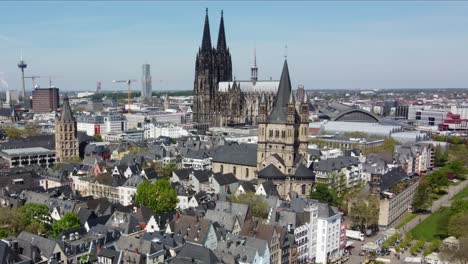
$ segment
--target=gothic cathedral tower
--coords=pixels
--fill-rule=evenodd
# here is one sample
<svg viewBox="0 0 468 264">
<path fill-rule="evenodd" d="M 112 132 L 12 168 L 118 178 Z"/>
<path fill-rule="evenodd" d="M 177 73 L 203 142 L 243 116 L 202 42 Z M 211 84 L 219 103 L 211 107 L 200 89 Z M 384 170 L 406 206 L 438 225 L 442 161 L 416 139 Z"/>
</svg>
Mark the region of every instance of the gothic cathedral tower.
<svg viewBox="0 0 468 264">
<path fill-rule="evenodd" d="M 69 100 L 67 95 L 64 95 L 63 102 L 62 111 L 61 116 L 57 115 L 55 119 L 55 142 L 56 156 L 57 162 L 62 162 L 66 160 L 71 160 L 79 157 L 79 146 L 77 136 L 77 124 L 70 107 Z"/>
<path fill-rule="evenodd" d="M 222 81 L 232 81 L 232 64 L 230 52 L 226 42 L 223 14 L 221 12 L 221 19 L 217 45 L 216 49 L 212 47 L 211 40 L 208 13 L 208 9 L 206 9 L 205 21 L 202 40 L 202 44 L 197 54 L 195 66 L 194 94 L 193 107 L 194 116 L 193 118 L 194 122 L 215 125 L 219 122 L 217 115 L 220 111 L 220 105 L 217 96 L 218 83 Z"/>
<path fill-rule="evenodd" d="M 268 115 L 265 97 L 264 93 L 261 95 L 259 114 L 257 162 L 258 162 L 258 172 L 270 164 L 272 164 L 285 175 L 290 175 L 294 174 L 298 164 L 302 163 L 307 154 L 308 143 L 307 139 L 308 129 L 308 106 L 307 102 L 301 102 L 299 114 L 296 109 L 295 104 L 295 98 L 292 91 L 287 61 L 285 60 L 277 93 L 271 113 Z"/>
</svg>

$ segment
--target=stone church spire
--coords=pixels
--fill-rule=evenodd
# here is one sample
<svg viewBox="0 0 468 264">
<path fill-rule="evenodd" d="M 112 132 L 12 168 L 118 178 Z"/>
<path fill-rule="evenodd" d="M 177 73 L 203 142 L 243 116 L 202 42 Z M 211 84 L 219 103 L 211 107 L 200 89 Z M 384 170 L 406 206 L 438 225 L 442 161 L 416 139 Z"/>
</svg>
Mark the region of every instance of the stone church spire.
<svg viewBox="0 0 468 264">
<path fill-rule="evenodd" d="M 218 38 L 217 47 L 217 51 L 227 50 L 227 47 L 225 33 L 224 24 L 223 11 L 221 11 L 221 15 L 219 31 Z"/>
<path fill-rule="evenodd" d="M 273 106 L 272 111 L 268 119 L 269 123 L 283 124 L 287 122 L 287 112 L 288 103 L 290 96 L 292 88 L 291 89 L 291 84 L 287 60 L 285 59 L 282 72 L 280 81 L 276 97 Z"/>
<path fill-rule="evenodd" d="M 211 40 L 210 30 L 209 23 L 208 12 L 208 8 L 206 8 L 206 12 L 204 28 L 202 40 L 202 44 L 201 49 L 203 51 L 209 51 L 212 49 Z"/>
<path fill-rule="evenodd" d="M 253 66 L 251 68 L 251 81 L 255 83 L 256 81 L 257 83 L 258 77 L 258 70 L 256 58 L 256 46 L 254 49 L 254 57 Z"/>
</svg>

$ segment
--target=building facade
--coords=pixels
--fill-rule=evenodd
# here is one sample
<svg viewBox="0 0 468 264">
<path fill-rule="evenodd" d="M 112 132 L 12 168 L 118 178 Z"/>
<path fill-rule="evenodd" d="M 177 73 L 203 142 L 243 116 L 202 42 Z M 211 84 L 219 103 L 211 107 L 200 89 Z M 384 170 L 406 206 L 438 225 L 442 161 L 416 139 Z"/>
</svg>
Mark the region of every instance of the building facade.
<svg viewBox="0 0 468 264">
<path fill-rule="evenodd" d="M 307 163 L 308 149 L 308 120 L 309 106 L 307 100 L 301 102 L 299 111 L 296 109 L 295 100 L 292 90 L 287 61 L 285 59 L 278 90 L 271 113 L 268 114 L 265 94 L 262 94 L 258 119 L 257 171 L 259 179 L 264 180 L 273 180 L 277 188 L 280 195 L 284 196 L 293 191 L 303 195 L 309 193 L 313 183 L 314 177 L 314 173 L 306 167 Z"/>
<path fill-rule="evenodd" d="M 57 110 L 59 106 L 59 89 L 54 87 L 50 87 L 52 88 L 36 88 L 32 93 L 32 108 L 33 112 L 38 113 L 43 113 L 52 112 Z"/>
<path fill-rule="evenodd" d="M 79 158 L 79 145 L 77 135 L 77 124 L 70 107 L 68 96 L 65 95 L 63 99 L 62 113 L 60 115 L 56 115 L 55 122 L 55 138 L 56 158 L 57 162 L 61 162 L 72 159 Z"/>
</svg>

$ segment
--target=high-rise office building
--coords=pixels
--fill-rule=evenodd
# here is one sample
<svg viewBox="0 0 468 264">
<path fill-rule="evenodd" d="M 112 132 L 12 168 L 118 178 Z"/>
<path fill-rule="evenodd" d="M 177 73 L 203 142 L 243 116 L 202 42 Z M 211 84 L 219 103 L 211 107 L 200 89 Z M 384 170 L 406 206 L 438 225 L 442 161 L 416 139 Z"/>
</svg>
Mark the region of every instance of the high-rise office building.
<svg viewBox="0 0 468 264">
<path fill-rule="evenodd" d="M 59 105 L 59 89 L 55 87 L 50 87 L 52 88 L 37 88 L 33 91 L 32 96 L 32 108 L 33 112 L 38 113 L 45 113 L 49 112 L 56 111 Z"/>
<path fill-rule="evenodd" d="M 150 64 L 143 64 L 142 67 L 142 81 L 141 79 L 142 87 L 142 98 L 147 99 L 151 98 L 152 94 L 152 80 L 150 72 Z"/>
</svg>

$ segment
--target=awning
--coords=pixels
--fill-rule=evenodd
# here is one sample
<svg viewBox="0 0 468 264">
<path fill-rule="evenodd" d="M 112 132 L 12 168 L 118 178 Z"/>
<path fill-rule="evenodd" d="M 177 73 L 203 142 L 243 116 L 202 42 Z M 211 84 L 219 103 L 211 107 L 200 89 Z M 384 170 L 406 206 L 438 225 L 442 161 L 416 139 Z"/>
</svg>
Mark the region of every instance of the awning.
<svg viewBox="0 0 468 264">
<path fill-rule="evenodd" d="M 348 247 L 354 244 L 354 242 L 353 241 L 349 241 L 349 239 L 346 243 L 345 247 Z"/>
</svg>

